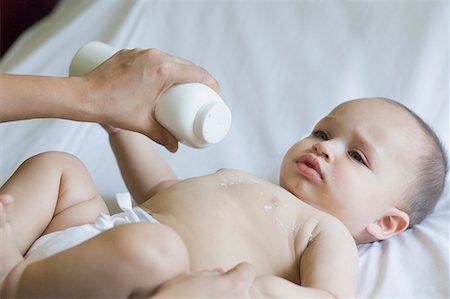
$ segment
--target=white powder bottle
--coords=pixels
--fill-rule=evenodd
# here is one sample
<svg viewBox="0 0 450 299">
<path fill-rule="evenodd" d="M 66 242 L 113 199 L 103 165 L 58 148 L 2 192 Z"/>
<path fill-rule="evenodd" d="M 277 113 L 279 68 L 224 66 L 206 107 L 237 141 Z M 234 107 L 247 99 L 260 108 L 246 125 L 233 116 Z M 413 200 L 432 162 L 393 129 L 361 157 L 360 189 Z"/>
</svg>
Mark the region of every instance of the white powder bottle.
<svg viewBox="0 0 450 299">
<path fill-rule="evenodd" d="M 216 92 L 206 85 L 198 83 L 186 83 L 172 86 L 159 97 L 155 110 L 155 114 L 156 120 L 176 137 L 179 142 L 195 148 L 202 148 L 221 141 L 229 131 L 231 124 L 231 114 L 230 110 Z M 101 42 L 96 41 L 92 41 L 81 47 L 75 55 L 70 65 L 69 72 L 69 76 L 80 76 L 85 74 L 94 69 L 118 51 L 110 46 Z"/>
</svg>

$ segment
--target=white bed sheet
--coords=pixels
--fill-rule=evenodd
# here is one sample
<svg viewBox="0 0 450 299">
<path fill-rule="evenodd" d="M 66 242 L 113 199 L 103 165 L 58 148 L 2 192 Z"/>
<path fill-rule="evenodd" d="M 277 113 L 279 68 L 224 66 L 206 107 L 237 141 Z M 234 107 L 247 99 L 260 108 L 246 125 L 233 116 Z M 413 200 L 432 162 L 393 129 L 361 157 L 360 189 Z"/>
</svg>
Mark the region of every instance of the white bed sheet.
<svg viewBox="0 0 450 299">
<path fill-rule="evenodd" d="M 23 35 L 1 61 L 0 72 L 65 76 L 72 56 L 81 45 L 90 40 L 100 40 L 118 47 L 154 47 L 188 59 L 208 69 L 221 83 L 224 98 L 233 112 L 233 123 L 230 133 L 220 144 L 199 151 L 182 146 L 176 155 L 159 150 L 181 178 L 205 174 L 221 168 L 240 168 L 277 183 L 280 161 L 288 147 L 309 132 L 315 122 L 337 104 L 348 99 L 371 96 L 383 96 L 395 99 L 409 106 L 434 127 L 448 149 L 449 121 L 449 30 L 447 1 L 308 1 L 196 0 L 132 1 L 110 0 L 96 1 L 83 0 L 79 1 L 62 1 L 54 12 Z M 448 188 L 434 212 L 421 224 L 400 236 L 384 242 L 360 246 L 360 273 L 358 283 L 358 296 L 362 298 L 449 298 L 449 200 Z M 108 143 L 107 136 L 98 125 L 61 120 L 43 119 L 0 124 L 0 176 L 2 184 L 25 158 L 45 150 L 59 150 L 73 153 L 83 160 L 91 172 L 100 192 L 110 204 L 116 193 L 126 191 Z"/>
</svg>

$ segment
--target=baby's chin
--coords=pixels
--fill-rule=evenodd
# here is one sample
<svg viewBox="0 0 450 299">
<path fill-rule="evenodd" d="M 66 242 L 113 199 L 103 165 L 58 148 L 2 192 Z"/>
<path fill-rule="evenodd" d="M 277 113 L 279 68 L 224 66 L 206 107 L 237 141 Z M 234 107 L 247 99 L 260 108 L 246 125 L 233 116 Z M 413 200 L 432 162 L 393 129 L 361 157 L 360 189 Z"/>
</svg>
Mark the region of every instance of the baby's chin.
<svg viewBox="0 0 450 299">
<path fill-rule="evenodd" d="M 300 200 L 316 209 L 321 211 L 322 212 L 330 215 L 337 218 L 342 222 L 346 219 L 340 219 L 339 215 L 337 215 L 336 211 L 335 211 L 327 205 L 327 203 L 320 199 L 313 198 L 309 197 L 299 197 Z"/>
<path fill-rule="evenodd" d="M 320 202 L 317 200 L 313 200 L 315 199 L 310 196 L 299 194 L 294 194 L 298 199 L 307 204 L 315 208 L 324 212 L 328 213 L 322 206 Z"/>
</svg>

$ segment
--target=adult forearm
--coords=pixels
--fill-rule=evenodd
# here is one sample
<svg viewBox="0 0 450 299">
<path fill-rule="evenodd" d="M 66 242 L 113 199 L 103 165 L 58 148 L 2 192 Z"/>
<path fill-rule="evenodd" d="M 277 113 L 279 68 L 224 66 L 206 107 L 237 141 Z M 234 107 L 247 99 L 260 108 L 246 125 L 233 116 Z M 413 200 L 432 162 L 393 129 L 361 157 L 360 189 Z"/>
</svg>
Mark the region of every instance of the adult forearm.
<svg viewBox="0 0 450 299">
<path fill-rule="evenodd" d="M 87 89 L 87 85 L 82 78 L 72 77 L 68 78 L 20 75 L 0 75 L 0 122 L 36 118 L 61 118 L 84 121 L 92 121 L 96 118 L 95 114 L 95 110 L 91 102 L 87 100 L 89 93 Z"/>
</svg>

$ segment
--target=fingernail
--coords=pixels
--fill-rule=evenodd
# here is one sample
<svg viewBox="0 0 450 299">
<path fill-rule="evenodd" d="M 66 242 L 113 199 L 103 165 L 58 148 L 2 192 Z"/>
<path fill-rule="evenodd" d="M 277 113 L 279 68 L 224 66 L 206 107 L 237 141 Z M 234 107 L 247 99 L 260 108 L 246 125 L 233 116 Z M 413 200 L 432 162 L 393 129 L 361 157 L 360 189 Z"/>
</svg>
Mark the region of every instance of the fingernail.
<svg viewBox="0 0 450 299">
<path fill-rule="evenodd" d="M 170 144 L 166 146 L 166 148 L 169 152 L 174 153 L 175 153 L 177 149 L 175 149 L 177 148 L 173 145 Z"/>
<path fill-rule="evenodd" d="M 177 151 L 178 147 L 178 142 L 175 142 L 171 144 L 171 150 L 172 148 L 171 152 L 174 153 Z"/>
</svg>

